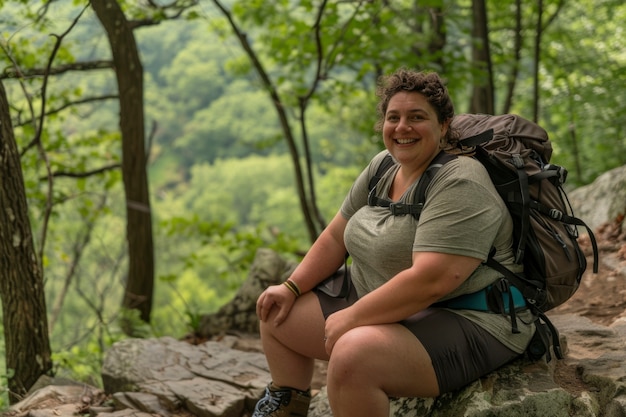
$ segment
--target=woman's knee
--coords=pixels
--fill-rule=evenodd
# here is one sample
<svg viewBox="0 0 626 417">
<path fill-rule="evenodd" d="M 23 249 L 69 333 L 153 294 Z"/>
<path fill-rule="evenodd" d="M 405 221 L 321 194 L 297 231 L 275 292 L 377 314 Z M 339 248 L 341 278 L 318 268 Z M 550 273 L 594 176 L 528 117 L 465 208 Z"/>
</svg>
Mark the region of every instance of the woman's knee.
<svg viewBox="0 0 626 417">
<path fill-rule="evenodd" d="M 392 396 L 437 396 L 439 391 L 437 380 L 430 357 L 417 338 L 400 325 L 381 325 L 379 326 L 365 326 L 353 329 L 342 336 L 335 345 L 331 354 L 328 369 L 328 388 L 347 386 L 377 388 Z"/>
<path fill-rule="evenodd" d="M 377 330 L 375 326 L 365 326 L 355 328 L 342 335 L 335 344 L 329 360 L 328 373 L 329 384 L 332 379 L 338 383 L 346 383 L 346 379 L 351 378 L 358 380 L 372 372 L 375 372 L 378 360 L 384 353 L 384 346 L 388 343 Z"/>
<path fill-rule="evenodd" d="M 298 299 L 282 324 L 276 325 L 273 319 L 276 311 L 271 312 L 268 319 L 260 322 L 260 329 L 261 338 L 270 341 L 279 343 L 288 348 L 307 356 L 323 359 L 328 359 L 324 349 L 324 327 L 325 321 L 316 297 L 313 293 L 307 293 Z"/>
</svg>

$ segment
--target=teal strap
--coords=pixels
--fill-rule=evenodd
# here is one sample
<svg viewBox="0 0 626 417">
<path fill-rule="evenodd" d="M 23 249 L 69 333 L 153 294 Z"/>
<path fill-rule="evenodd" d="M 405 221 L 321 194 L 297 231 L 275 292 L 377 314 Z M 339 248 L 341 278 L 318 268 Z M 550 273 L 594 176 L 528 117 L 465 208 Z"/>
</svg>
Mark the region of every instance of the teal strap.
<svg viewBox="0 0 626 417">
<path fill-rule="evenodd" d="M 472 293 L 459 296 L 449 300 L 437 303 L 433 306 L 455 309 L 465 309 L 489 312 L 494 312 L 501 313 L 501 311 L 494 311 L 490 307 L 488 301 L 488 295 L 493 289 L 493 285 L 489 285 L 489 286 L 479 291 Z M 526 302 L 521 292 L 515 286 L 510 286 L 510 294 L 512 298 L 514 309 L 521 309 L 526 307 Z M 503 313 L 508 314 L 510 310 L 510 300 L 508 291 L 501 292 L 502 304 L 498 303 L 504 309 Z"/>
</svg>

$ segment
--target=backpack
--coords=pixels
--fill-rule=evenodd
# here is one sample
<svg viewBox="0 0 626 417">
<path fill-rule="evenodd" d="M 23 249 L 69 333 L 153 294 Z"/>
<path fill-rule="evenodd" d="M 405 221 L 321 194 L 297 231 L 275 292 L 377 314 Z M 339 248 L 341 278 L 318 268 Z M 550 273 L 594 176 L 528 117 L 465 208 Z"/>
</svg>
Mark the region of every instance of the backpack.
<svg viewBox="0 0 626 417">
<path fill-rule="evenodd" d="M 546 131 L 536 124 L 519 116 L 510 114 L 495 116 L 479 114 L 462 114 L 454 117 L 450 126 L 459 133 L 459 148 L 439 153 L 418 182 L 413 204 L 394 203 L 374 197 L 372 191 L 382 176 L 394 163 L 389 154 L 384 158 L 369 184 L 370 192 L 368 204 L 389 207 L 394 215 L 410 214 L 418 219 L 425 201 L 425 190 L 439 168 L 459 154 L 470 154 L 484 165 L 496 189 L 508 208 L 514 223 L 514 240 L 515 262 L 523 266 L 523 274 L 514 273 L 493 259 L 493 251 L 484 263 L 502 274 L 504 279 L 497 285 L 501 293 L 508 295 L 509 305 L 498 302 L 490 305 L 490 310 L 511 316 L 513 332 L 517 331 L 515 315 L 517 289 L 522 294 L 524 306 L 531 309 L 535 315 L 537 332 L 527 351 L 530 357 L 538 358 L 544 355 L 550 360 L 549 346 L 552 345 L 555 354 L 559 359 L 563 357 L 560 348 L 558 332 L 544 313 L 568 300 L 578 288 L 587 266 L 587 261 L 577 242 L 578 234 L 577 226 L 585 227 L 592 243 L 594 264 L 593 272 L 598 273 L 598 250 L 594 234 L 583 221 L 575 217 L 563 186 L 567 176 L 566 168 L 549 163 L 553 151 Z"/>
</svg>

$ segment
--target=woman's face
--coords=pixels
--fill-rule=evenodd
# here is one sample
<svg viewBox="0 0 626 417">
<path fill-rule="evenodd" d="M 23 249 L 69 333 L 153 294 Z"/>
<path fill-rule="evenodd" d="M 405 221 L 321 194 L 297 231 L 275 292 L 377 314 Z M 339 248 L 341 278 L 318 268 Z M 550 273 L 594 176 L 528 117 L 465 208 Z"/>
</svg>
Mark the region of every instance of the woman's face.
<svg viewBox="0 0 626 417">
<path fill-rule="evenodd" d="M 384 143 L 387 149 L 391 154 L 401 165 L 420 170 L 425 169 L 440 150 L 440 140 L 447 130 L 447 122 L 443 125 L 439 123 L 435 110 L 421 93 L 401 91 L 395 94 L 390 100 L 385 116 L 382 130 Z"/>
</svg>

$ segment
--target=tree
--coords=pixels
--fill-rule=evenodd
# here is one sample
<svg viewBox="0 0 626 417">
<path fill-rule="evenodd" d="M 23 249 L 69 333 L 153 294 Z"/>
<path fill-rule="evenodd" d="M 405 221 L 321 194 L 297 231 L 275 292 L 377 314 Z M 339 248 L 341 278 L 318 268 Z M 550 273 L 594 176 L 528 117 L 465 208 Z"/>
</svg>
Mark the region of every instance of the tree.
<svg viewBox="0 0 626 417">
<path fill-rule="evenodd" d="M 281 96 L 278 89 L 250 43 L 246 34 L 235 21 L 231 12 L 218 0 L 212 0 L 216 6 L 226 18 L 234 34 L 240 42 L 242 47 L 247 54 L 254 69 L 260 78 L 264 88 L 270 96 L 278 117 L 279 122 L 289 150 L 294 168 L 295 182 L 301 208 L 311 242 L 315 240 L 324 226 L 324 222 L 320 215 L 316 205 L 314 182 L 311 167 L 310 151 L 306 133 L 306 125 L 303 121 L 308 101 L 318 85 L 323 69 L 321 65 L 323 57 L 321 49 L 317 51 L 319 58 L 316 70 L 317 76 L 310 89 L 298 98 L 300 111 L 300 125 L 303 135 L 302 139 L 303 147 L 302 155 L 298 148 L 294 131 L 290 124 L 286 102 Z M 323 13 L 325 2 L 323 2 L 316 13 L 317 21 L 314 30 L 319 41 L 319 32 L 321 28 L 319 21 Z M 306 172 L 302 166 L 301 156 L 306 160 Z M 321 42 L 317 44 L 322 47 Z"/>
<path fill-rule="evenodd" d="M 494 99 L 494 94 L 493 71 L 491 58 L 487 11 L 485 0 L 472 0 L 473 21 L 472 40 L 472 50 L 473 64 L 481 70 L 481 77 L 473 82 L 473 92 L 471 96 L 470 109 L 470 113 L 477 113 L 494 114 L 495 110 Z"/>
<path fill-rule="evenodd" d="M 129 256 L 129 265 L 124 298 L 122 304 L 125 308 L 139 310 L 142 321 L 149 322 L 152 306 L 154 279 L 154 254 L 151 211 L 146 166 L 147 161 L 145 142 L 143 93 L 143 70 L 132 29 L 117 1 L 113 0 L 92 0 L 91 4 L 108 35 L 116 74 L 120 99 L 120 126 L 122 137 L 122 168 L 127 206 L 127 236 Z"/>
<path fill-rule="evenodd" d="M 560 11 L 565 6 L 565 0 L 558 0 L 554 13 L 548 15 L 544 22 L 544 16 L 546 13 L 544 6 L 544 0 L 538 0 L 537 4 L 536 25 L 534 48 L 533 73 L 533 120 L 538 123 L 539 119 L 540 109 L 540 72 L 542 52 L 543 37 L 549 26 L 557 17 Z"/>
<path fill-rule="evenodd" d="M 42 269 L 35 250 L 28 212 L 20 159 L 15 141 L 7 97 L 3 84 L 0 80 L 0 201 L 2 205 L 0 212 L 0 295 L 2 300 L 4 335 L 6 350 L 6 362 L 10 403 L 16 403 L 31 388 L 40 376 L 50 373 L 52 367 Z"/>
<path fill-rule="evenodd" d="M 522 35 L 522 0 L 515 0 L 515 26 L 513 30 L 513 37 L 514 41 L 513 46 L 513 58 L 511 62 L 510 74 L 506 83 L 506 93 L 503 106 L 501 112 L 503 114 L 509 113 L 511 108 L 517 79 L 519 75 L 522 45 L 523 38 Z"/>
</svg>

